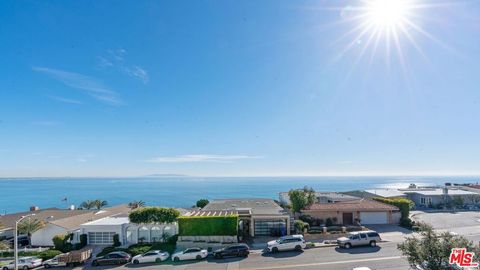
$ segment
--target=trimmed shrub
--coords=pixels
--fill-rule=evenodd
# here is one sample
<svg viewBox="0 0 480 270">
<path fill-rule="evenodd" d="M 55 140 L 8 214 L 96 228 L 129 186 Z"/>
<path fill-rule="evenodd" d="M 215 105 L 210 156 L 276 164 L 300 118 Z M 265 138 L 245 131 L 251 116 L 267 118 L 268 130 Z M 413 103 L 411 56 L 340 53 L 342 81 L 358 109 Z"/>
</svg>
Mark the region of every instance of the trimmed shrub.
<svg viewBox="0 0 480 270">
<path fill-rule="evenodd" d="M 331 218 L 327 218 L 325 222 L 325 224 L 328 228 L 328 226 L 332 226 L 333 224 L 333 222 Z"/>
<path fill-rule="evenodd" d="M 179 235 L 182 236 L 232 236 L 237 235 L 238 227 L 238 215 L 232 215 L 228 216 L 210 216 L 212 217 L 197 216 L 192 217 L 186 216 L 178 217 Z"/>
<path fill-rule="evenodd" d="M 129 220 L 133 223 L 139 224 L 156 223 L 171 223 L 177 220 L 181 212 L 173 208 L 151 207 L 144 207 L 133 211 L 129 215 Z"/>
<path fill-rule="evenodd" d="M 306 228 L 308 230 L 310 227 L 308 223 L 301 220 L 295 220 L 294 225 L 295 228 L 297 232 L 303 233 Z"/>
<path fill-rule="evenodd" d="M 52 239 L 52 241 L 56 250 L 59 250 L 65 253 L 68 252 L 72 251 L 74 249 L 73 244 L 72 245 L 69 241 L 73 238 L 73 234 L 69 234 L 67 235 L 55 235 Z"/>
<path fill-rule="evenodd" d="M 19 251 L 18 254 L 21 257 L 34 256 L 42 259 L 43 260 L 47 260 L 52 258 L 58 255 L 64 253 L 58 250 L 50 249 L 51 250 L 47 250 L 40 252 L 27 252 Z M 0 253 L 3 257 L 12 257 L 14 256 L 13 252 L 2 252 L 4 253 Z"/>
</svg>

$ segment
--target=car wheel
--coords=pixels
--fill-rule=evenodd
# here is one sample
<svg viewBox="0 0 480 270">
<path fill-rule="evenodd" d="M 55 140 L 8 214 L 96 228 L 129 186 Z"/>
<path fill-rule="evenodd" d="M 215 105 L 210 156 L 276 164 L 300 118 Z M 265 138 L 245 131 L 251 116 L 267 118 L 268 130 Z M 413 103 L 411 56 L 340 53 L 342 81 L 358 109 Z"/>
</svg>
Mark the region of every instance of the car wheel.
<svg viewBox="0 0 480 270">
<path fill-rule="evenodd" d="M 28 270 L 29 269 L 28 266 L 25 265 L 25 267 L 24 265 L 22 269 L 24 270 Z"/>
<path fill-rule="evenodd" d="M 155 261 L 156 263 L 160 263 L 162 260 L 160 258 L 156 258 Z"/>
<path fill-rule="evenodd" d="M 278 253 L 278 251 L 279 251 L 277 247 L 273 247 L 272 249 L 272 253 Z"/>
<path fill-rule="evenodd" d="M 6 267 L 3 267 L 3 270 L 10 270 Z"/>
<path fill-rule="evenodd" d="M 139 264 L 139 261 L 137 260 L 135 260 L 134 259 L 133 264 Z"/>
<path fill-rule="evenodd" d="M 177 257 L 175 257 L 174 260 L 175 262 L 179 262 L 181 260 Z"/>
<path fill-rule="evenodd" d="M 376 241 L 371 241 L 370 244 L 371 247 L 376 247 Z"/>
<path fill-rule="evenodd" d="M 214 257 L 217 259 L 221 259 L 222 257 L 222 255 L 217 253 L 217 255 L 216 253 Z"/>
<path fill-rule="evenodd" d="M 202 256 L 201 255 L 197 255 L 196 258 L 197 260 L 201 260 L 202 258 Z"/>
<path fill-rule="evenodd" d="M 346 249 L 350 249 L 351 248 L 351 244 L 350 243 L 346 243 L 345 246 Z"/>
<path fill-rule="evenodd" d="M 45 264 L 44 267 L 46 269 L 50 268 L 51 266 L 49 264 Z"/>
<path fill-rule="evenodd" d="M 93 261 L 92 264 L 92 266 L 97 266 L 100 264 L 96 261 Z"/>
<path fill-rule="evenodd" d="M 295 248 L 296 251 L 301 251 L 302 249 L 303 248 L 299 245 L 295 246 Z"/>
</svg>

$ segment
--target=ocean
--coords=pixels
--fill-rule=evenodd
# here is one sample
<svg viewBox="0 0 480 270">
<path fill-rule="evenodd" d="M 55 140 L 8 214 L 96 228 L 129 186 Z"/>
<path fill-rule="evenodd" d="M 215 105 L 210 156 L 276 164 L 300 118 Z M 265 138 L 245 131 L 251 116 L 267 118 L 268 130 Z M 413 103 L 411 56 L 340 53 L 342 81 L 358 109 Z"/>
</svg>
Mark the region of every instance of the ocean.
<svg viewBox="0 0 480 270">
<path fill-rule="evenodd" d="M 126 203 L 136 200 L 143 200 L 148 205 L 175 207 L 191 207 L 198 199 L 205 198 L 209 199 L 230 198 L 246 198 L 259 197 L 277 199 L 279 192 L 287 191 L 291 189 L 309 186 L 318 191 L 343 191 L 373 188 L 400 187 L 407 187 L 411 182 L 420 185 L 429 185 L 444 184 L 445 182 L 458 183 L 478 182 L 480 177 L 370 177 L 248 177 L 175 177 L 115 178 L 30 178 L 0 179 L 0 214 L 27 211 L 31 205 L 43 208 L 53 207 L 66 208 L 72 205 L 78 206 L 82 201 L 97 199 L 106 200 L 111 205 Z"/>
</svg>

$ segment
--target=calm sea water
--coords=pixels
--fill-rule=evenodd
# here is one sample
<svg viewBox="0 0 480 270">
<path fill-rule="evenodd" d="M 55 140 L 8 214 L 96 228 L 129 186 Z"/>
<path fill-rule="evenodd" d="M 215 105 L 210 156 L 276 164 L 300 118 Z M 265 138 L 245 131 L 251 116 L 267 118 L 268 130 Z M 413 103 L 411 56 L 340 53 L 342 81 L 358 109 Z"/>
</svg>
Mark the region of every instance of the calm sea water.
<svg viewBox="0 0 480 270">
<path fill-rule="evenodd" d="M 0 213 L 9 213 L 28 210 L 30 206 L 35 205 L 41 208 L 54 207 L 66 208 L 70 205 L 79 205 L 82 201 L 90 199 L 100 199 L 107 200 L 110 205 L 126 203 L 135 200 L 143 200 L 149 205 L 153 205 L 177 207 L 190 207 L 200 198 L 216 199 L 221 198 L 244 198 L 261 197 L 277 199 L 279 192 L 287 191 L 293 188 L 300 188 L 307 185 L 318 191 L 344 191 L 360 189 L 391 187 L 405 187 L 412 183 L 424 185 L 442 184 L 446 182 L 458 183 L 475 182 L 480 181 L 480 177 L 211 177 L 207 178 L 187 177 L 163 177 L 159 178 L 95 178 L 15 179 L 0 179 Z"/>
</svg>

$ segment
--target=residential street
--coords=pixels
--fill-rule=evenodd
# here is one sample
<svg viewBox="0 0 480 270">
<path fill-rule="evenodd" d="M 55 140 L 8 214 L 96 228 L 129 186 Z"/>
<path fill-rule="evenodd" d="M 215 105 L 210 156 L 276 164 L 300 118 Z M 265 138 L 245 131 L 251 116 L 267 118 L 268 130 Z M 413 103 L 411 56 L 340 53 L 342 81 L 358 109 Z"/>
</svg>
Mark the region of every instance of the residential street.
<svg viewBox="0 0 480 270">
<path fill-rule="evenodd" d="M 333 247 L 310 249 L 303 252 L 286 252 L 275 254 L 252 254 L 247 258 L 235 258 L 216 260 L 212 258 L 202 261 L 192 261 L 173 264 L 169 261 L 159 265 L 151 264 L 134 265 L 130 264 L 118 267 L 112 266 L 105 266 L 93 268 L 89 265 L 85 265 L 82 269 L 95 269 L 99 270 L 110 269 L 120 270 L 137 268 L 148 270 L 152 269 L 163 270 L 175 269 L 188 270 L 202 269 L 203 270 L 235 270 L 240 269 L 251 270 L 296 269 L 311 270 L 315 269 L 330 270 L 348 270 L 355 267 L 366 266 L 372 269 L 393 270 L 404 270 L 409 269 L 407 262 L 401 257 L 399 252 L 396 247 L 397 243 L 389 242 L 381 243 L 377 248 L 365 247 L 353 248 L 349 250 L 340 249 Z"/>
</svg>

